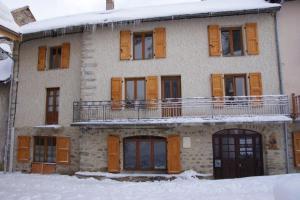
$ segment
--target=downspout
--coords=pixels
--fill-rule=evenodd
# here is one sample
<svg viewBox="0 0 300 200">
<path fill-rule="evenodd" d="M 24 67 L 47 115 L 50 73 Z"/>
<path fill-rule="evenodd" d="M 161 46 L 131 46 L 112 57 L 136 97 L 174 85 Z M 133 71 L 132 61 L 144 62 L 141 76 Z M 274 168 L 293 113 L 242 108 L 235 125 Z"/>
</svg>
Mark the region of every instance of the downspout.
<svg viewBox="0 0 300 200">
<path fill-rule="evenodd" d="M 283 81 L 283 77 L 282 79 L 283 74 L 281 61 L 281 57 L 279 43 L 278 26 L 277 13 L 279 12 L 275 12 L 274 16 L 275 38 L 276 45 L 277 59 L 279 82 L 279 86 L 280 94 L 282 95 L 284 94 Z M 284 140 L 285 160 L 285 164 L 286 172 L 288 175 L 289 171 L 289 158 L 288 139 L 288 133 L 287 122 L 284 122 L 283 126 Z"/>
<path fill-rule="evenodd" d="M 13 99 L 11 98 L 15 97 L 14 101 L 16 101 L 16 100 L 17 94 L 13 95 L 14 89 L 14 82 L 16 85 L 16 87 L 18 87 L 17 80 L 18 82 L 19 63 L 19 59 L 21 42 L 16 43 L 15 41 L 14 45 L 13 58 L 14 64 L 12 68 L 11 76 L 9 100 L 8 123 L 6 139 L 5 147 L 4 168 L 4 172 L 12 172 L 13 170 L 14 148 L 14 138 L 14 121 L 11 120 L 12 115 L 11 111 Z M 15 48 L 19 48 L 17 50 L 17 57 L 15 57 Z M 15 67 L 17 67 L 17 75 L 14 74 Z M 12 120 L 15 120 L 15 112 L 14 115 L 14 119 Z M 16 108 L 16 102 L 15 103 L 15 110 Z"/>
</svg>

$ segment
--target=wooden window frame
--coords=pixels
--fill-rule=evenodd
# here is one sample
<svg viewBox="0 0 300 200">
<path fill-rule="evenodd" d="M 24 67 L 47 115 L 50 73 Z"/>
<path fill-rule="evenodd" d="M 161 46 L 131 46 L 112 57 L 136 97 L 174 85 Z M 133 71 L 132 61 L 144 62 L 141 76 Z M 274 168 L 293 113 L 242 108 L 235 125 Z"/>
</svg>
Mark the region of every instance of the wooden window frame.
<svg viewBox="0 0 300 200">
<path fill-rule="evenodd" d="M 233 57 L 244 56 L 245 54 L 244 50 L 243 37 L 243 31 L 242 27 L 222 27 L 221 30 L 221 42 L 222 52 L 222 56 L 227 57 Z M 238 30 L 240 31 L 240 39 L 241 55 L 234 55 L 233 38 L 233 31 L 235 31 Z M 224 55 L 223 49 L 222 36 L 222 32 L 225 31 L 229 31 L 229 44 L 230 54 L 228 55 Z"/>
<path fill-rule="evenodd" d="M 58 45 L 60 46 L 56 46 L 50 47 L 49 52 L 50 56 L 49 57 L 49 68 L 47 69 L 52 70 L 54 70 L 62 68 L 62 45 Z M 60 59 L 60 63 L 58 63 L 58 53 L 57 55 L 58 50 L 59 48 L 61 52 Z M 54 54 L 53 56 L 52 52 L 55 48 L 56 52 L 55 56 Z M 54 64 L 54 66 L 51 65 L 51 58 L 52 56 L 53 58 L 53 62 L 52 64 Z M 54 67 L 55 65 L 54 63 L 56 63 L 58 67 Z"/>
<path fill-rule="evenodd" d="M 167 170 L 167 139 L 162 137 L 156 136 L 134 136 L 132 137 L 128 137 L 123 139 L 123 147 L 124 151 L 123 156 L 123 166 L 124 170 L 131 171 L 163 171 L 163 172 Z M 155 169 L 154 164 L 154 145 L 155 141 L 163 141 L 165 142 L 166 160 L 166 165 L 164 169 Z M 150 141 L 150 159 L 151 167 L 148 169 L 142 169 L 140 166 L 140 142 L 142 142 L 143 141 Z M 135 155 L 136 155 L 135 166 L 137 167 L 133 168 L 126 168 L 125 165 L 125 147 L 126 141 L 134 141 L 135 143 L 136 150 Z"/>
<path fill-rule="evenodd" d="M 59 112 L 60 106 L 58 102 L 58 107 L 59 107 L 57 111 L 56 109 L 57 105 L 56 97 L 58 96 L 59 99 L 60 97 L 60 88 L 58 87 L 54 87 L 56 88 L 46 88 L 46 113 L 45 124 L 58 124 L 59 118 Z M 49 94 L 51 91 L 55 91 L 55 95 L 53 96 L 56 98 L 52 98 L 54 99 L 53 108 L 53 113 L 55 109 L 55 112 L 56 110 L 58 116 L 57 115 L 57 119 L 56 123 L 49 123 L 48 116 L 49 111 L 48 113 L 49 99 Z M 59 94 L 57 96 L 57 92 L 58 90 Z"/>
<path fill-rule="evenodd" d="M 54 155 L 55 155 L 55 161 L 53 162 L 44 162 L 46 161 L 42 162 L 38 161 L 35 160 L 36 146 L 36 139 L 38 138 L 42 138 L 44 141 L 44 155 L 43 159 L 46 160 L 48 160 L 48 139 L 51 138 L 55 140 L 55 150 L 57 145 L 56 142 L 57 144 L 57 138 L 53 136 L 34 136 L 33 139 L 34 139 L 33 154 L 33 163 L 43 163 L 52 164 L 56 164 L 56 151 Z"/>
<path fill-rule="evenodd" d="M 133 48 L 133 60 L 149 60 L 154 59 L 154 36 L 153 31 L 149 31 L 147 32 L 137 32 L 133 33 L 133 46 L 132 44 Z M 147 34 L 151 34 L 152 36 L 152 57 L 150 58 L 145 58 L 145 37 Z M 135 55 L 135 46 L 136 36 L 141 36 L 142 38 L 142 58 L 140 59 L 136 58 Z"/>
<path fill-rule="evenodd" d="M 224 95 L 227 96 L 226 93 L 226 79 L 231 78 L 233 79 L 233 83 L 234 95 L 233 97 L 239 97 L 237 96 L 236 95 L 236 83 L 235 79 L 241 77 L 245 78 L 244 79 L 244 83 L 245 95 L 246 96 L 248 95 L 247 82 L 247 74 L 224 74 Z"/>
<path fill-rule="evenodd" d="M 181 96 L 178 98 L 182 98 L 182 93 L 181 80 L 181 76 L 162 76 L 161 79 L 161 95 L 162 99 L 165 99 L 165 93 L 164 82 L 167 80 L 176 80 L 178 83 L 178 91 L 177 91 L 179 96 Z M 172 90 L 171 91 L 172 93 Z"/>
<path fill-rule="evenodd" d="M 144 77 L 140 77 L 138 78 L 125 78 L 125 100 L 128 101 L 137 101 L 137 81 L 139 80 L 143 80 L 144 82 L 144 100 L 146 100 L 146 79 Z M 130 81 L 134 81 L 134 100 L 130 100 L 126 99 L 127 95 L 127 82 Z"/>
</svg>

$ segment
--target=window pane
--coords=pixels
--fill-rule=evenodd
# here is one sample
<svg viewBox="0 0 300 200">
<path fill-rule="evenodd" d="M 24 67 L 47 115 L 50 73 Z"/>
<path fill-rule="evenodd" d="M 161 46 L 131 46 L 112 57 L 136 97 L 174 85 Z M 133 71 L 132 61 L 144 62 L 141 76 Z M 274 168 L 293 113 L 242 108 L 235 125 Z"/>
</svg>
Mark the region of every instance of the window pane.
<svg viewBox="0 0 300 200">
<path fill-rule="evenodd" d="M 140 35 L 135 35 L 134 38 L 134 59 L 142 59 L 142 36 Z"/>
<path fill-rule="evenodd" d="M 145 59 L 148 59 L 153 58 L 153 41 L 152 34 L 149 34 L 145 36 Z"/>
<path fill-rule="evenodd" d="M 246 96 L 245 87 L 245 78 L 243 77 L 237 77 L 235 78 L 235 82 L 236 88 L 235 88 L 236 90 L 236 96 Z"/>
<path fill-rule="evenodd" d="M 40 137 L 35 137 L 34 140 L 35 140 L 34 153 L 34 161 L 37 162 L 44 162 L 44 138 Z"/>
<path fill-rule="evenodd" d="M 132 169 L 136 168 L 136 142 L 134 141 L 125 141 L 124 150 L 124 165 L 126 169 Z"/>
<path fill-rule="evenodd" d="M 51 163 L 55 163 L 56 161 L 56 139 L 52 137 L 48 137 L 50 138 L 47 138 L 48 149 L 47 156 L 47 161 L 45 162 Z"/>
<path fill-rule="evenodd" d="M 53 96 L 50 96 L 48 99 L 48 105 L 51 106 L 53 105 L 53 99 L 54 101 Z"/>
<path fill-rule="evenodd" d="M 126 100 L 132 100 L 136 99 L 134 97 L 134 81 L 126 81 Z"/>
<path fill-rule="evenodd" d="M 173 89 L 172 87 L 173 93 L 172 98 L 178 98 L 179 97 L 178 90 L 179 90 L 178 87 L 179 87 L 178 82 L 179 81 L 175 80 L 173 82 Z"/>
<path fill-rule="evenodd" d="M 230 44 L 229 35 L 229 31 L 222 31 L 221 34 L 222 45 L 222 49 L 223 55 L 230 55 Z"/>
<path fill-rule="evenodd" d="M 170 84 L 171 84 L 169 80 L 166 80 L 164 86 L 165 86 L 164 90 L 165 88 L 164 95 L 165 93 L 165 98 L 171 98 L 171 93 L 170 86 L 171 88 Z"/>
<path fill-rule="evenodd" d="M 155 141 L 154 144 L 154 168 L 157 169 L 165 169 L 166 167 L 166 143 L 163 141 Z"/>
<path fill-rule="evenodd" d="M 59 48 L 57 49 L 56 60 L 56 68 L 59 68 L 60 67 L 61 59 L 61 48 Z"/>
<path fill-rule="evenodd" d="M 140 144 L 140 168 L 143 169 L 149 169 L 151 166 L 151 145 L 150 141 L 141 141 Z"/>
<path fill-rule="evenodd" d="M 145 81 L 143 80 L 138 80 L 137 83 L 137 100 L 145 100 Z"/>
<path fill-rule="evenodd" d="M 227 78 L 229 77 L 225 78 L 225 95 L 228 96 L 234 96 L 233 80 L 233 78 Z"/>
<path fill-rule="evenodd" d="M 241 30 L 233 30 L 232 35 L 233 33 L 233 51 L 234 55 L 238 56 L 241 55 L 242 55 L 241 37 Z"/>
</svg>

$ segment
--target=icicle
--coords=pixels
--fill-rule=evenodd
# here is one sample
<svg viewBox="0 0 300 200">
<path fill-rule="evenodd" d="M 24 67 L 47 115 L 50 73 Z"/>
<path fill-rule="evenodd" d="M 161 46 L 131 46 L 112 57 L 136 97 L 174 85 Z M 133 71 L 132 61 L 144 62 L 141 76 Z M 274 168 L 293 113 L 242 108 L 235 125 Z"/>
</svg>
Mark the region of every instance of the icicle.
<svg viewBox="0 0 300 200">
<path fill-rule="evenodd" d="M 112 21 L 111 26 L 112 31 L 114 31 L 114 23 Z"/>
</svg>

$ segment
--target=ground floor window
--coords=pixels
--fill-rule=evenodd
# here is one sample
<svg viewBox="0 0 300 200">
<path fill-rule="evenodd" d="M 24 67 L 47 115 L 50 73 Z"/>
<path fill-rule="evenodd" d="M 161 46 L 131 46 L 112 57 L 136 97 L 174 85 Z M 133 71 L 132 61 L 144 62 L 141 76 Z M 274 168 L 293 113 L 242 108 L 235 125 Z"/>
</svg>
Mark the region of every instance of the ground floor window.
<svg viewBox="0 0 300 200">
<path fill-rule="evenodd" d="M 132 137 L 124 139 L 124 169 L 127 170 L 165 170 L 167 166 L 166 165 L 166 142 L 165 138 L 155 137 L 143 136 L 138 137 Z"/>
<path fill-rule="evenodd" d="M 49 137 L 38 136 L 34 137 L 34 162 L 40 162 L 51 163 L 55 163 L 56 161 L 56 138 L 54 137 Z"/>
</svg>

